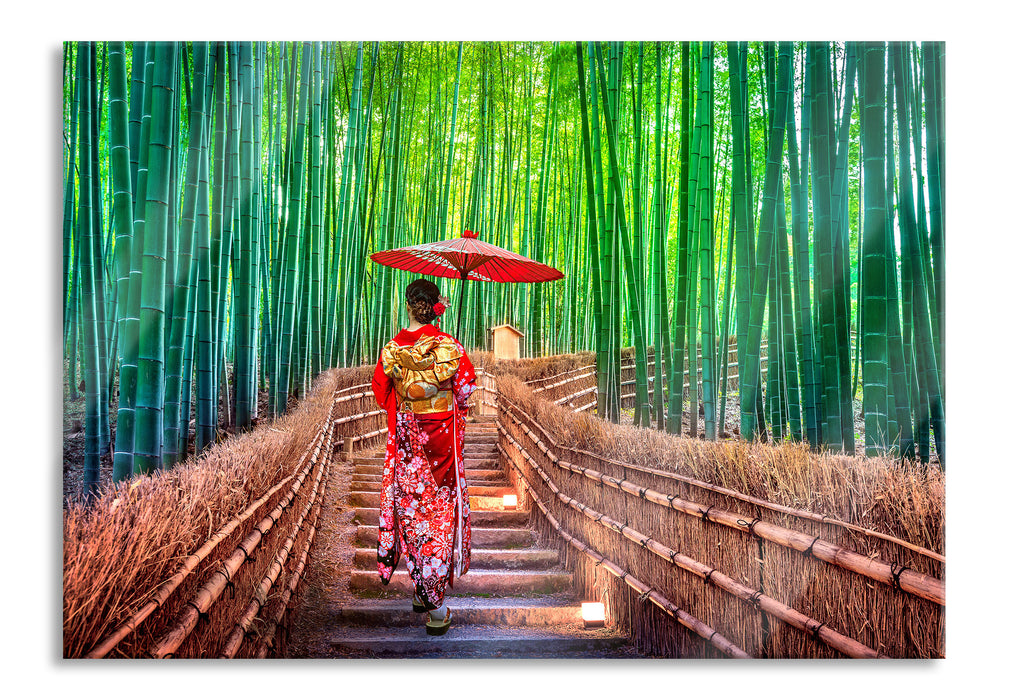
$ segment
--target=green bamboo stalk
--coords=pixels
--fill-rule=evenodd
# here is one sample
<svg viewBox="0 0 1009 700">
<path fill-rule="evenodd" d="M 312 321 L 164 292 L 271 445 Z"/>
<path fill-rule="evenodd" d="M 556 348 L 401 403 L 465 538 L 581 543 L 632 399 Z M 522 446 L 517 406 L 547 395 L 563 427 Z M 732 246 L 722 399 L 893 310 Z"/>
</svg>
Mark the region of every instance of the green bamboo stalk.
<svg viewBox="0 0 1009 700">
<path fill-rule="evenodd" d="M 165 303 L 173 306 L 168 350 L 165 363 L 165 393 L 163 443 L 163 467 L 170 470 L 180 459 L 183 444 L 188 437 L 189 403 L 183 400 L 183 386 L 190 375 L 184 374 L 186 341 L 190 324 L 190 276 L 196 267 L 193 263 L 197 207 L 204 158 L 202 153 L 206 147 L 204 101 L 206 89 L 206 71 L 209 51 L 206 43 L 200 42 L 194 45 L 195 101 L 190 105 L 189 124 L 189 137 L 184 206 L 182 212 L 174 297 L 167 299 Z"/>
<path fill-rule="evenodd" d="M 715 273 L 712 251 L 714 244 L 714 226 L 712 221 L 714 149 L 710 115 L 713 86 L 713 42 L 704 42 L 701 55 L 699 109 L 700 121 L 699 198 L 699 212 L 700 226 L 698 233 L 700 288 L 700 312 L 702 371 L 702 384 L 704 415 L 704 435 L 707 440 L 716 440 L 715 381 Z M 690 350 L 693 356 L 696 351 L 692 342 Z"/>
<path fill-rule="evenodd" d="M 78 82 L 80 86 L 79 122 L 80 165 L 77 224 L 77 235 L 79 239 L 81 292 L 79 299 L 84 342 L 83 365 L 85 392 L 85 427 L 84 482 L 87 495 L 97 493 L 100 476 L 100 382 L 97 320 L 96 316 L 95 267 L 102 262 L 94 259 L 94 219 L 90 210 L 96 205 L 92 200 L 92 160 L 90 156 L 92 133 L 91 124 L 93 113 L 91 85 L 94 79 L 91 57 L 93 46 L 88 41 L 78 44 Z"/>
<path fill-rule="evenodd" d="M 939 388 L 937 364 L 931 335 L 932 331 L 924 280 L 925 272 L 913 210 L 913 195 L 911 189 L 909 130 L 909 97 L 907 84 L 907 46 L 902 42 L 894 42 L 891 47 L 894 64 L 898 133 L 899 173 L 899 194 L 898 199 L 902 265 L 906 256 L 910 270 L 913 316 L 913 339 L 919 391 L 927 405 L 918 416 L 920 434 L 919 455 L 924 462 L 928 459 L 928 423 L 930 422 L 935 439 L 937 452 L 940 462 L 945 463 L 945 434 L 943 401 Z"/>
<path fill-rule="evenodd" d="M 234 385 L 235 389 L 235 411 L 234 424 L 237 430 L 247 430 L 251 424 L 255 396 L 252 376 L 254 371 L 253 299 L 256 279 L 253 273 L 253 178 L 254 172 L 253 85 L 254 81 L 252 47 L 251 42 L 240 42 L 238 46 L 238 68 L 237 83 L 240 108 L 239 146 L 238 241 L 235 247 L 240 252 L 234 271 L 235 337 Z"/>
<path fill-rule="evenodd" d="M 69 343 L 70 328 L 75 326 L 75 307 L 71 303 L 76 299 L 74 287 L 78 263 L 74 234 L 76 219 L 75 192 L 77 136 L 77 124 L 79 108 L 80 79 L 74 79 L 75 72 L 73 65 L 74 45 L 67 41 L 64 45 L 65 60 L 67 68 L 69 87 L 65 88 L 71 97 L 69 101 L 69 113 L 70 123 L 67 148 L 64 149 L 66 166 L 64 187 L 63 218 L 64 269 L 62 290 L 65 295 L 64 302 L 64 319 L 63 326 L 64 356 L 69 359 L 71 379 L 69 385 L 71 399 L 76 398 L 76 348 Z M 71 253 L 75 254 L 71 262 Z"/>
<path fill-rule="evenodd" d="M 655 396 L 659 397 L 657 401 L 657 426 L 660 430 L 666 428 L 667 422 L 664 410 L 665 397 L 670 396 L 670 377 L 672 370 L 672 347 L 669 331 L 669 312 L 666 253 L 668 246 L 668 221 L 664 182 L 666 175 L 661 137 L 663 132 L 668 131 L 667 119 L 660 119 L 663 109 L 663 102 L 661 98 L 661 43 L 656 41 L 656 111 L 654 185 L 654 195 L 657 201 L 654 219 L 655 226 L 656 254 L 655 286 L 658 290 L 655 313 L 655 321 L 659 328 L 656 337 L 661 342 L 656 348 Z M 663 124 L 663 128 L 658 128 L 659 123 Z"/>
<path fill-rule="evenodd" d="M 746 341 L 746 360 L 740 376 L 741 416 L 741 434 L 747 441 L 755 437 L 760 377 L 760 348 L 769 272 L 769 264 L 773 241 L 773 229 L 776 224 L 776 198 L 780 196 L 781 172 L 781 156 L 784 136 L 785 114 L 785 86 L 792 86 L 792 46 L 790 42 L 782 42 L 779 48 L 776 84 L 780 86 L 771 111 L 773 123 L 765 171 L 756 258 L 756 264 Z"/>
<path fill-rule="evenodd" d="M 240 251 L 236 244 L 238 238 L 235 234 L 238 217 L 236 213 L 240 188 L 239 146 L 241 110 L 238 85 L 238 48 L 235 42 L 228 42 L 225 48 L 226 52 L 228 91 L 226 140 L 224 145 L 223 186 L 223 206 L 219 258 L 218 283 L 215 301 L 217 310 L 216 324 L 215 391 L 219 393 L 223 415 L 219 418 L 225 426 L 234 426 L 231 384 L 227 370 L 227 359 L 232 356 L 234 324 L 228 321 L 234 318 L 236 286 L 228 283 L 241 266 Z"/>
<path fill-rule="evenodd" d="M 225 44 L 218 42 L 212 46 L 214 71 L 214 124 L 211 210 L 209 238 L 209 251 L 205 268 L 201 266 L 199 285 L 198 316 L 198 358 L 197 385 L 198 389 L 196 449 L 198 453 L 216 441 L 218 433 L 218 362 L 220 338 L 218 297 L 222 294 L 221 287 L 222 232 L 223 228 L 226 130 L 227 121 L 225 83 L 227 79 L 227 60 Z"/>
<path fill-rule="evenodd" d="M 888 452 L 887 403 L 887 303 L 886 236 L 884 116 L 885 105 L 884 48 L 880 42 L 860 44 L 861 62 L 859 84 L 864 95 L 864 109 L 860 116 L 861 136 L 865 177 L 865 204 L 862 331 L 863 339 L 863 403 L 866 431 L 866 454 L 871 457 Z"/>
<path fill-rule="evenodd" d="M 669 382 L 670 397 L 667 421 L 667 431 L 679 435 L 682 429 L 683 358 L 686 329 L 686 318 L 688 258 L 690 229 L 688 216 L 689 212 L 690 144 L 692 105 L 691 83 L 689 79 L 691 62 L 688 42 L 681 42 L 681 114 L 679 151 L 680 159 L 680 168 L 678 184 L 678 210 L 676 288 L 674 295 L 675 305 L 675 333 L 673 341 L 672 372 Z"/>
<path fill-rule="evenodd" d="M 278 381 L 276 389 L 277 399 L 275 414 L 286 412 L 290 382 L 294 340 L 296 294 L 299 275 L 300 248 L 303 218 L 302 208 L 304 181 L 304 159 L 310 75 L 315 57 L 313 44 L 305 42 L 302 50 L 301 73 L 301 87 L 298 97 L 298 118 L 294 145 L 292 153 L 291 214 L 285 236 L 285 248 L 284 255 L 285 273 L 284 296 L 280 301 L 281 311 L 279 328 L 280 340 Z"/>
<path fill-rule="evenodd" d="M 93 44 L 90 52 L 91 70 L 93 78 L 90 83 L 92 116 L 90 125 L 91 131 L 90 148 L 84 152 L 91 160 L 91 214 L 93 218 L 92 238 L 95 281 L 95 315 L 97 327 L 99 397 L 99 450 L 103 453 L 108 451 L 110 444 L 110 431 L 109 408 L 111 389 L 109 349 L 109 315 L 107 281 L 109 274 L 106 269 L 107 262 L 111 257 L 103 232 L 102 183 L 102 170 L 100 164 L 101 132 L 101 116 L 104 93 L 104 70 L 99 71 L 97 60 L 98 44 Z"/>
<path fill-rule="evenodd" d="M 133 190 L 130 174 L 129 118 L 126 97 L 127 91 L 124 42 L 111 42 L 109 49 L 110 71 L 110 129 L 109 164 L 113 190 L 113 215 L 116 231 L 115 251 L 117 271 L 116 317 L 118 321 L 118 335 L 123 338 L 126 333 L 131 265 L 131 246 L 133 239 Z M 117 445 L 122 433 L 127 433 L 132 443 L 132 432 L 128 418 L 124 419 L 123 411 L 132 411 L 132 394 L 121 390 L 116 426 L 125 426 L 126 430 L 117 430 Z M 119 480 L 131 474 L 131 467 L 119 457 L 117 448 L 113 461 L 113 480 Z M 135 381 L 128 376 L 132 372 L 135 378 L 135 365 L 129 368 L 122 362 L 124 343 L 120 343 L 120 387 Z"/>
<path fill-rule="evenodd" d="M 596 353 L 597 389 L 601 407 L 606 388 L 605 375 L 606 368 L 601 360 L 602 350 L 601 330 L 603 326 L 603 295 L 601 265 L 601 233 L 598 226 L 597 201 L 595 183 L 585 80 L 585 71 L 582 42 L 576 42 L 578 72 L 579 104 L 581 117 L 582 153 L 585 171 L 586 203 L 588 220 L 587 233 L 591 266 L 592 312 L 593 324 L 595 329 L 593 346 Z M 591 43 L 588 49 L 590 53 L 590 65 L 592 48 Z"/>
<path fill-rule="evenodd" d="M 835 211 L 833 218 L 835 228 L 831 251 L 834 257 L 834 269 L 843 271 L 843 290 L 838 290 L 834 297 L 836 322 L 834 326 L 838 351 L 839 391 L 842 447 L 847 454 L 854 454 L 854 427 L 853 423 L 851 353 L 850 340 L 851 320 L 851 271 L 849 245 L 849 213 L 848 158 L 849 136 L 855 77 L 854 61 L 846 58 L 844 72 L 845 84 L 843 105 L 836 138 L 836 151 L 832 184 L 832 200 Z M 853 53 L 849 43 L 846 47 L 846 57 Z"/>
<path fill-rule="evenodd" d="M 945 180 L 944 165 L 945 157 L 944 110 L 944 42 L 922 42 L 923 63 L 924 121 L 930 245 L 935 291 L 933 322 L 933 333 L 940 395 L 945 396 L 945 248 L 944 188 Z"/>
<path fill-rule="evenodd" d="M 173 41 L 156 44 L 154 51 L 154 79 L 152 90 L 149 166 L 144 237 L 138 359 L 134 473 L 148 474 L 161 466 L 162 450 L 161 444 L 164 413 L 164 305 L 165 256 L 167 247 L 170 164 L 170 147 L 173 119 L 171 85 L 177 65 L 177 46 Z"/>
<path fill-rule="evenodd" d="M 747 48 L 746 42 L 728 42 L 728 59 L 730 90 L 730 104 L 733 152 L 732 159 L 732 195 L 736 226 L 736 281 L 737 375 L 743 377 L 747 359 L 746 353 L 750 303 L 754 265 L 753 215 L 747 176 L 749 165 L 745 117 L 748 98 L 745 81 Z"/>
<path fill-rule="evenodd" d="M 142 271 L 146 222 L 147 189 L 154 59 L 155 44 L 137 44 L 133 48 L 133 64 L 134 81 L 131 93 L 131 115 L 133 104 L 138 104 L 139 125 L 135 150 L 131 133 L 131 163 L 134 150 L 138 151 L 133 216 L 133 235 L 130 247 L 130 268 L 126 318 L 121 331 L 122 358 L 119 375 L 119 399 L 117 417 L 117 428 L 113 460 L 113 480 L 117 481 L 132 476 L 136 467 L 135 457 L 136 407 L 137 403 L 141 300 L 143 277 Z M 137 81 L 138 75 L 144 75 L 143 80 Z"/>
</svg>

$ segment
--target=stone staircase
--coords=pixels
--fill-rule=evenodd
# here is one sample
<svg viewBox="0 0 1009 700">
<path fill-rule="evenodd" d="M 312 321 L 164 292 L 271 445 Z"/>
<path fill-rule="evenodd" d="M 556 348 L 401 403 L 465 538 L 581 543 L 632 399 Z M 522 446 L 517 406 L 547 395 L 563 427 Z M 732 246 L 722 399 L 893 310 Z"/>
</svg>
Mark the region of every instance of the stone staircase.
<svg viewBox="0 0 1009 700">
<path fill-rule="evenodd" d="M 446 599 L 453 612 L 453 625 L 445 636 L 427 636 L 424 626 L 425 615 L 411 612 L 413 586 L 401 561 L 388 587 L 382 584 L 376 570 L 378 502 L 384 451 L 355 454 L 349 504 L 355 508 L 358 533 L 349 586 L 355 600 L 334 611 L 328 623 L 327 641 L 332 655 L 348 657 L 451 657 L 506 658 L 555 657 L 560 658 L 634 656 L 625 639 L 609 628 L 583 629 L 580 604 L 571 591 L 571 574 L 559 566 L 557 551 L 538 546 L 538 534 L 529 527 L 529 511 L 506 510 L 502 504 L 502 495 L 515 492 L 499 465 L 497 428 L 493 418 L 477 417 L 467 424 L 465 466 L 471 502 L 472 552 L 470 569 L 450 588 Z"/>
</svg>

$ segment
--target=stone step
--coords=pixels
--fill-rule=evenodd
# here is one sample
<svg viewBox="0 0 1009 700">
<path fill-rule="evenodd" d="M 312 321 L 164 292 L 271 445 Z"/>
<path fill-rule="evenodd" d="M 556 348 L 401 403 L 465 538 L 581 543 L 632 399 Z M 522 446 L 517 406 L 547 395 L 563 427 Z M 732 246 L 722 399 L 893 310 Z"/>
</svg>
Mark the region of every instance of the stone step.
<svg viewBox="0 0 1009 700">
<path fill-rule="evenodd" d="M 466 449 L 476 448 L 485 449 L 497 448 L 499 444 L 498 434 L 496 432 L 492 433 L 480 433 L 468 431 L 465 435 L 465 445 Z"/>
<path fill-rule="evenodd" d="M 496 463 L 494 467 L 486 469 L 464 467 L 466 475 L 468 479 L 491 479 L 504 474 L 503 471 Z M 383 475 L 383 465 L 357 465 L 353 473 L 354 476 L 367 475 Z"/>
<path fill-rule="evenodd" d="M 505 486 L 511 485 L 506 481 L 504 471 L 499 469 L 487 470 L 472 470 L 466 469 L 465 474 L 468 484 L 472 484 L 480 482 L 496 482 L 496 485 Z M 364 483 L 381 483 L 383 473 L 379 470 L 373 470 L 369 472 L 356 472 L 352 474 L 352 479 Z"/>
<path fill-rule="evenodd" d="M 488 510 L 503 510 L 502 495 L 506 493 L 515 493 L 512 488 L 478 486 L 469 489 L 471 509 Z M 349 506 L 379 507 L 379 493 L 376 489 L 372 491 L 352 491 L 349 495 Z"/>
<path fill-rule="evenodd" d="M 358 658 L 596 658 L 602 656 L 627 656 L 620 651 L 627 646 L 627 638 L 607 628 L 581 629 L 574 624 L 564 625 L 562 629 L 527 627 L 492 627 L 481 625 L 453 624 L 445 635 L 433 636 L 426 633 L 422 619 L 416 625 L 375 630 L 365 627 L 343 627 L 332 630 L 327 639 L 332 656 Z"/>
<path fill-rule="evenodd" d="M 499 496 L 503 493 L 516 493 L 511 484 L 502 478 L 494 479 L 467 479 L 468 490 L 471 497 L 476 495 L 485 496 Z M 352 493 L 357 492 L 376 492 L 380 490 L 381 478 L 376 475 L 365 475 L 361 476 L 355 476 L 352 480 L 350 488 Z"/>
<path fill-rule="evenodd" d="M 463 465 L 465 469 L 492 469 L 499 468 L 499 457 L 496 455 L 491 457 L 476 457 L 468 456 L 464 458 Z M 356 457 L 352 460 L 355 466 L 355 471 L 359 471 L 363 467 L 377 467 L 381 468 L 384 464 L 384 458 L 378 457 Z"/>
<path fill-rule="evenodd" d="M 513 528 L 527 526 L 529 519 L 529 511 L 509 510 L 471 510 L 470 520 L 472 528 Z M 378 526 L 379 508 L 357 508 L 356 516 L 358 523 L 362 525 Z"/>
<path fill-rule="evenodd" d="M 453 612 L 453 625 L 468 625 L 539 626 L 581 623 L 581 604 L 571 596 L 564 594 L 545 594 L 516 597 L 460 596 L 450 589 L 447 601 Z M 411 597 L 405 595 L 387 599 L 360 599 L 349 605 L 332 605 L 323 612 L 325 618 L 318 623 L 325 628 L 341 626 L 399 627 L 424 623 L 425 615 L 412 612 Z"/>
<path fill-rule="evenodd" d="M 351 491 L 356 492 L 366 492 L 379 491 L 381 484 L 381 477 L 378 475 L 361 475 L 353 477 L 350 486 Z M 474 487 L 489 488 L 497 488 L 502 487 L 507 488 L 509 493 L 515 492 L 507 481 L 502 476 L 495 479 L 475 479 L 467 478 L 467 486 L 472 494 Z"/>
<path fill-rule="evenodd" d="M 486 570 L 474 569 L 458 578 L 449 590 L 451 594 L 483 594 L 516 595 L 526 593 L 555 593 L 569 590 L 571 586 L 572 573 L 562 570 Z M 414 584 L 405 569 L 403 562 L 394 574 L 387 586 L 382 583 L 377 571 L 354 570 L 350 572 L 349 587 L 351 591 L 378 591 L 389 590 L 401 593 L 413 593 Z"/>
<path fill-rule="evenodd" d="M 499 528 L 476 527 L 471 524 L 471 548 L 517 548 L 534 546 L 536 540 L 534 531 L 524 528 L 513 528 L 509 527 Z M 378 525 L 358 525 L 358 547 L 376 547 L 378 539 Z"/>
<path fill-rule="evenodd" d="M 536 549 L 529 548 L 525 549 L 471 549 L 471 571 L 493 569 L 504 569 L 509 570 L 530 569 L 543 570 L 556 566 L 559 562 L 557 550 Z M 377 549 L 373 548 L 360 548 L 355 551 L 354 565 L 361 569 L 370 570 L 375 569 L 377 562 Z"/>
</svg>

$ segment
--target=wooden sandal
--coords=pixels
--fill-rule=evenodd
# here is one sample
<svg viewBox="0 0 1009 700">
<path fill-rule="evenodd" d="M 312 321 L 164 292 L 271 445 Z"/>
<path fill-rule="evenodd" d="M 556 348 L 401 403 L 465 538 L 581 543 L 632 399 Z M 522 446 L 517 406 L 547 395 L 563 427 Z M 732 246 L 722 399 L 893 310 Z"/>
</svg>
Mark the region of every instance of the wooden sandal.
<svg viewBox="0 0 1009 700">
<path fill-rule="evenodd" d="M 438 636 L 443 635 L 447 632 L 451 623 L 451 609 L 448 608 L 444 619 L 439 621 L 432 618 L 429 612 L 426 624 L 426 631 L 428 635 L 434 635 Z"/>
<path fill-rule="evenodd" d="M 413 597 L 412 604 L 412 608 L 413 612 L 418 613 L 422 613 L 427 611 L 427 609 L 415 593 Z"/>
</svg>

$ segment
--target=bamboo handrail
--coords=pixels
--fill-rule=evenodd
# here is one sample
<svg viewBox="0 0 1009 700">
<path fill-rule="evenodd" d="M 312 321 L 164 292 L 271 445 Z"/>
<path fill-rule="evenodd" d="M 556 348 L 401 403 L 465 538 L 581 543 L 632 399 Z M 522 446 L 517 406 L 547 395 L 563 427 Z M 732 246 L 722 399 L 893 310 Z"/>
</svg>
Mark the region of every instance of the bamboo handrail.
<svg viewBox="0 0 1009 700">
<path fill-rule="evenodd" d="M 578 380 L 596 375 L 594 371 L 591 372 L 587 372 L 583 374 L 560 381 L 553 384 L 542 386 L 531 390 L 533 394 L 559 387 Z"/>
<path fill-rule="evenodd" d="M 685 627 L 692 631 L 732 658 L 750 658 L 750 655 L 712 627 L 674 604 L 659 593 L 654 588 L 641 581 L 567 532 L 556 518 L 552 515 L 532 488 L 529 480 L 509 455 L 502 451 L 515 468 L 517 474 L 527 486 L 526 490 L 548 521 L 558 532 L 563 539 L 614 575 L 635 591 L 641 594 L 641 599 L 647 598 Z"/>
<path fill-rule="evenodd" d="M 155 658 L 163 658 L 173 653 L 195 628 L 201 614 L 205 615 L 213 604 L 221 595 L 234 576 L 293 501 L 305 480 L 316 466 L 321 446 L 321 441 L 316 446 L 308 465 L 298 475 L 295 482 L 271 513 L 264 517 L 244 540 L 238 544 L 233 552 L 197 591 L 177 619 L 174 625 L 156 640 L 151 650 L 151 656 Z M 321 430 L 326 431 L 332 430 L 332 415 L 335 408 L 335 403 L 330 410 L 329 418 Z"/>
<path fill-rule="evenodd" d="M 636 384 L 636 380 L 632 379 L 630 380 L 622 381 L 620 386 L 628 386 Z M 740 378 L 738 374 L 726 376 L 727 381 Z M 688 376 L 684 380 L 684 389 L 689 389 L 690 384 Z M 697 380 L 697 384 L 700 385 L 703 383 L 703 377 L 699 372 Z M 655 376 L 650 374 L 647 378 L 649 383 L 654 383 Z M 766 375 L 768 370 L 765 366 L 760 369 L 762 375 Z M 652 393 L 653 389 L 649 388 L 649 393 Z M 735 366 L 735 362 L 728 366 Z"/>
<path fill-rule="evenodd" d="M 506 406 L 503 411 L 516 422 L 557 466 L 657 504 L 690 515 L 721 524 L 804 554 L 810 554 L 816 558 L 940 605 L 945 605 L 945 589 L 944 582 L 931 576 L 913 570 L 905 566 L 874 559 L 807 534 L 761 521 L 759 517 L 754 518 L 690 501 L 671 494 L 665 494 L 589 469 L 558 459 Z"/>
<path fill-rule="evenodd" d="M 293 474 L 279 482 L 238 516 L 232 519 L 199 549 L 187 558 L 172 577 L 156 589 L 146 604 L 124 623 L 98 643 L 84 658 L 103 658 L 156 610 L 166 602 L 168 598 L 194 569 L 200 563 L 207 557 L 219 543 L 250 517 L 278 491 L 294 478 Z"/>
<path fill-rule="evenodd" d="M 388 426 L 386 426 L 363 435 L 346 436 L 333 444 L 342 446 L 346 444 L 346 441 L 356 442 L 374 437 L 382 433 L 388 432 Z"/>
<path fill-rule="evenodd" d="M 340 403 L 357 399 L 365 398 L 369 396 L 373 396 L 373 392 L 369 390 L 370 391 L 361 392 L 354 394 L 337 398 L 334 402 L 336 403 Z M 356 386 L 351 388 L 357 388 Z"/>
<path fill-rule="evenodd" d="M 582 372 L 589 369 L 594 369 L 596 365 L 594 364 L 563 371 L 557 374 L 523 381 L 527 386 L 536 383 L 550 380 L 577 372 Z"/>
<path fill-rule="evenodd" d="M 239 526 L 250 518 L 282 488 L 296 477 L 294 473 L 279 482 L 242 512 L 227 523 L 195 552 L 187 557 L 172 576 L 154 591 L 147 602 L 121 625 L 90 650 L 84 658 L 103 658 L 155 611 L 163 605 L 170 596 L 202 561 L 216 548 L 218 544 L 234 532 Z M 316 442 L 322 435 L 321 427 L 299 459 L 299 465 L 304 461 Z"/>
<path fill-rule="evenodd" d="M 385 413 L 385 409 L 379 409 L 368 412 L 340 418 L 333 422 L 336 425 L 340 425 L 380 414 Z"/>
<path fill-rule="evenodd" d="M 883 658 L 879 652 L 772 598 L 760 591 L 747 586 L 713 567 L 708 566 L 647 536 L 625 524 L 620 523 L 561 492 L 549 477 L 526 450 L 505 431 L 505 437 L 517 447 L 524 457 L 536 470 L 551 491 L 565 504 L 592 520 L 620 534 L 627 539 L 649 550 L 678 567 L 701 578 L 706 583 L 710 583 L 741 600 L 747 601 L 781 621 L 822 641 L 832 648 L 852 658 Z M 505 453 L 508 459 L 515 464 L 511 457 Z"/>
<path fill-rule="evenodd" d="M 734 490 L 675 473 L 637 465 L 606 457 L 575 447 L 561 447 L 551 433 L 505 396 L 505 401 L 527 418 L 537 429 L 540 433 L 556 447 L 619 467 L 626 468 L 677 481 L 783 514 L 803 519 L 841 527 L 871 537 L 886 541 L 945 564 L 945 556 L 897 537 L 813 512 L 789 507 L 742 493 Z"/>
<path fill-rule="evenodd" d="M 942 563 L 946 561 L 943 555 L 897 537 L 814 512 L 789 507 L 706 482 L 672 472 L 636 465 L 605 457 L 575 447 L 564 447 L 568 451 L 585 455 L 612 465 L 670 479 L 713 492 L 785 515 L 841 527 L 860 534 L 889 542 Z"/>
<path fill-rule="evenodd" d="M 287 607 L 298 585 L 307 563 L 309 553 L 316 534 L 318 530 L 318 522 L 321 516 L 321 507 L 316 513 L 314 522 L 310 527 L 306 537 L 306 541 L 297 565 L 281 597 L 278 611 L 268 623 L 265 634 L 261 638 L 255 657 L 264 659 L 269 650 L 273 648 L 273 638 L 277 628 L 280 624 L 280 620 L 287 611 Z M 323 498 L 325 491 L 324 483 Z"/>
<path fill-rule="evenodd" d="M 269 593 L 281 571 L 307 518 L 315 508 L 317 503 L 321 506 L 325 491 L 324 477 L 329 473 L 329 459 L 332 449 L 332 430 L 326 436 L 327 446 L 323 453 L 322 469 L 318 469 L 312 492 L 287 538 L 276 554 L 269 570 L 253 593 L 250 603 L 232 631 L 221 652 L 221 658 L 233 658 L 249 630 L 260 609 L 266 604 Z"/>
<path fill-rule="evenodd" d="M 338 395 L 343 393 L 349 391 L 356 389 L 370 389 L 371 385 L 370 382 L 343 388 L 335 391 L 333 395 Z M 366 394 L 371 392 L 367 390 Z"/>
<path fill-rule="evenodd" d="M 565 404 L 569 401 L 589 393 L 596 392 L 597 390 L 597 386 L 592 386 L 569 395 L 553 401 L 554 405 L 561 405 Z"/>
</svg>

